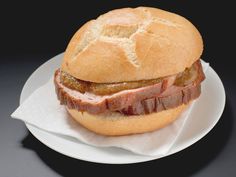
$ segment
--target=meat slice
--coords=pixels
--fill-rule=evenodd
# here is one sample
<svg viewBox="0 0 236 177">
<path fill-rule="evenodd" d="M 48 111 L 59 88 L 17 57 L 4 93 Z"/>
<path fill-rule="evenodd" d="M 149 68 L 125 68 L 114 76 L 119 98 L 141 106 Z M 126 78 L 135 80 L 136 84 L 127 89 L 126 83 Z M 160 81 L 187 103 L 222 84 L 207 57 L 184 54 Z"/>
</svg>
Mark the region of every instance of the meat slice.
<svg viewBox="0 0 236 177">
<path fill-rule="evenodd" d="M 176 89 L 176 92 L 168 96 L 159 96 L 143 100 L 142 100 L 131 105 L 119 111 L 120 112 L 126 115 L 135 115 L 148 114 L 154 112 L 158 112 L 160 111 L 169 109 L 174 108 L 183 104 L 186 104 L 192 100 L 196 99 L 200 95 L 201 91 L 201 89 L 200 85 L 196 85 L 191 87 L 182 89 L 183 90 Z"/>
<path fill-rule="evenodd" d="M 82 93 L 88 92 L 92 93 L 96 95 L 109 95 L 125 90 L 135 89 L 152 85 L 156 84 L 163 81 L 163 88 L 165 88 L 166 84 L 166 79 L 167 77 L 169 82 L 171 78 L 174 80 L 174 84 L 180 86 L 184 86 L 188 85 L 192 82 L 197 78 L 197 73 L 200 65 L 200 61 L 198 59 L 197 61 L 193 63 L 191 67 L 187 68 L 182 72 L 179 73 L 173 77 L 169 76 L 155 79 L 142 80 L 130 81 L 117 82 L 109 83 L 96 83 L 88 81 L 81 80 L 72 76 L 68 73 L 62 70 L 60 72 L 60 82 L 65 86 L 71 89 L 76 90 Z"/>
<path fill-rule="evenodd" d="M 97 114 L 102 113 L 108 111 L 115 111 L 120 110 L 134 103 L 142 100 L 160 95 L 162 93 L 169 87 L 174 84 L 174 76 L 164 79 L 163 81 L 153 85 L 139 88 L 138 89 L 134 89 L 122 91 L 111 95 L 100 96 L 89 92 L 81 93 L 75 90 L 65 87 L 60 81 L 60 70 L 56 70 L 54 79 L 56 92 L 61 104 L 67 105 L 71 109 L 76 109 L 80 111 L 86 111 L 90 113 Z"/>
<path fill-rule="evenodd" d="M 110 111 L 115 111 L 120 112 L 127 115 L 133 115 L 148 114 L 152 112 L 157 112 L 168 109 L 176 107 L 182 104 L 185 104 L 199 96 L 201 91 L 200 83 L 204 80 L 204 74 L 201 67 L 200 63 L 196 65 L 197 67 L 197 76 L 195 80 L 187 85 L 174 85 L 177 75 L 164 78 L 162 81 L 153 85 L 143 87 L 135 89 L 126 90 L 115 93 L 111 95 L 96 95 L 92 93 L 88 92 L 83 93 L 69 88 L 64 85 L 60 82 L 60 70 L 56 70 L 54 79 L 56 92 L 61 104 L 67 105 L 71 109 L 75 109 L 79 111 L 84 111 L 88 112 L 92 114 L 97 114 L 104 113 Z"/>
</svg>

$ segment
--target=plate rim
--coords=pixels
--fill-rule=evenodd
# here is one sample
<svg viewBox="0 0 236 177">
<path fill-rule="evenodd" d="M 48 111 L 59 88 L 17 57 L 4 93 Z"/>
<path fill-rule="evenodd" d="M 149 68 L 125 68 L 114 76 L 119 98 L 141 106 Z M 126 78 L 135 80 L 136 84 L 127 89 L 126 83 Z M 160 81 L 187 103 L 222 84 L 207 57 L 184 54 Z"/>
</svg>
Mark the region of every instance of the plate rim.
<svg viewBox="0 0 236 177">
<path fill-rule="evenodd" d="M 129 152 L 137 156 L 144 157 L 144 159 L 142 160 L 136 160 L 132 161 L 132 160 L 124 162 L 113 162 L 101 161 L 94 159 L 94 160 L 82 158 L 80 156 L 79 158 L 74 156 L 70 154 L 65 151 L 59 150 L 56 147 L 56 145 L 54 146 L 47 141 L 40 137 L 35 130 L 37 130 L 45 132 L 50 136 L 58 136 L 52 133 L 42 130 L 41 129 L 27 123 L 25 123 L 26 127 L 30 131 L 32 135 L 42 143 L 51 149 L 57 152 L 72 158 L 89 162 L 99 163 L 106 164 L 125 164 L 138 163 L 155 160 L 155 159 L 159 159 L 179 152 L 191 146 L 207 135 L 215 126 L 219 121 L 224 110 L 226 100 L 226 96 L 224 86 L 219 76 L 214 69 L 210 66 L 209 65 L 208 71 L 209 73 L 209 71 L 216 76 L 218 81 L 220 82 L 220 86 L 222 90 L 223 96 L 222 104 L 214 122 L 211 124 L 209 128 L 202 132 L 195 138 L 190 141 L 185 142 L 185 143 L 177 148 L 177 150 L 173 150 L 172 151 L 173 147 L 171 149 L 166 155 L 155 157 L 157 156 L 148 156 L 136 154 L 132 153 L 134 152 Z M 52 62 L 57 58 L 62 57 L 64 53 L 61 53 L 51 58 L 38 67 L 29 77 L 26 81 L 22 89 L 20 96 L 20 103 L 18 104 L 22 104 L 23 100 L 27 98 L 23 98 L 23 94 L 25 91 L 28 84 L 33 77 L 44 67 L 48 65 Z M 94 148 L 100 148 L 102 147 L 98 147 L 92 146 Z M 91 145 L 85 144 L 82 145 L 90 146 Z M 178 136 L 177 139 L 178 141 Z M 65 140 L 68 141 L 70 140 Z"/>
</svg>

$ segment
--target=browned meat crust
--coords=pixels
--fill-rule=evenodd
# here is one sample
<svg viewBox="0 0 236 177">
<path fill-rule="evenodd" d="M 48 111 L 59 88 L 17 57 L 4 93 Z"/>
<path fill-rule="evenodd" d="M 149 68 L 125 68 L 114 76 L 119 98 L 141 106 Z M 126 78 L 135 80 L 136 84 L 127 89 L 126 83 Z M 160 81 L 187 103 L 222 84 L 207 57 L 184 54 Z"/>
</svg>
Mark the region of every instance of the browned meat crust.
<svg viewBox="0 0 236 177">
<path fill-rule="evenodd" d="M 107 95 L 119 92 L 120 91 L 125 90 L 134 89 L 147 86 L 156 84 L 163 81 L 166 77 L 162 78 L 155 79 L 149 80 L 131 81 L 127 82 L 111 83 L 95 83 L 87 81 L 80 80 L 75 78 L 67 73 L 63 71 L 61 71 L 60 78 L 60 82 L 67 87 L 78 91 L 82 93 L 89 92 L 93 93 L 97 95 Z M 186 68 L 182 73 L 178 74 L 176 79 L 175 84 L 181 86 L 187 85 L 191 82 L 196 79 L 197 74 L 196 74 L 199 63 L 199 59 L 190 68 Z"/>
<path fill-rule="evenodd" d="M 157 112 L 168 109 L 176 107 L 182 104 L 185 104 L 199 96 L 201 91 L 200 86 L 201 81 L 203 81 L 205 77 L 202 70 L 201 64 L 200 63 L 196 65 L 197 67 L 197 76 L 194 81 L 185 86 L 173 85 L 173 84 L 178 76 L 165 77 L 162 81 L 150 86 L 143 87 L 138 89 L 133 89 L 117 93 L 112 95 L 100 96 L 99 101 L 94 101 L 84 100 L 81 98 L 72 95 L 67 92 L 69 88 L 65 89 L 66 88 L 60 81 L 60 70 L 55 71 L 55 79 L 54 79 L 56 91 L 58 98 L 62 104 L 67 105 L 71 109 L 76 109 L 79 111 L 85 111 L 90 113 L 95 114 L 103 113 L 109 111 L 117 111 L 127 115 L 132 115 L 147 114 L 153 112 Z"/>
</svg>

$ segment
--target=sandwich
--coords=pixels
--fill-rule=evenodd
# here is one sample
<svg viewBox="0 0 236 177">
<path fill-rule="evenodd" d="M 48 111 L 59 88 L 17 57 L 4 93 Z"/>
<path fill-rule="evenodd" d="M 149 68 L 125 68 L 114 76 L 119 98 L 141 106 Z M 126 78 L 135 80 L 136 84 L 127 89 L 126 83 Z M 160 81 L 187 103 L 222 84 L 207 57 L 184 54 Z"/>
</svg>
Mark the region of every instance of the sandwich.
<svg viewBox="0 0 236 177">
<path fill-rule="evenodd" d="M 91 20 L 84 24 L 74 35 L 69 43 L 64 55 L 61 67 L 55 71 L 54 80 L 56 93 L 61 104 L 64 105 L 71 117 L 84 127 L 98 134 L 110 136 L 116 136 L 143 133 L 153 131 L 167 126 L 177 119 L 193 100 L 197 99 L 201 93 L 201 83 L 205 78 L 200 60 L 203 49 L 203 42 L 200 34 L 193 24 L 183 17 L 176 14 L 155 8 L 147 7 L 139 7 L 137 8 L 123 8 L 110 11 L 100 16 L 96 20 Z"/>
</svg>

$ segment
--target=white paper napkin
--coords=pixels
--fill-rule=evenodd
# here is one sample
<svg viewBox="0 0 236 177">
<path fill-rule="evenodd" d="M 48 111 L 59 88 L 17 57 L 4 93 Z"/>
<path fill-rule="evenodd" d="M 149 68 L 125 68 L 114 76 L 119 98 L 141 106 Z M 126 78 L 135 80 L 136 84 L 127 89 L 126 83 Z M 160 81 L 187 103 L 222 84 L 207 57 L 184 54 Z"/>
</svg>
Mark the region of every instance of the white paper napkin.
<svg viewBox="0 0 236 177">
<path fill-rule="evenodd" d="M 192 109 L 194 106 L 194 101 L 192 104 L 175 122 L 168 126 L 162 129 L 153 132 L 141 134 L 125 136 L 115 137 L 109 137 L 96 134 L 84 128 L 76 122 L 71 118 L 69 116 L 64 106 L 59 104 L 56 96 L 53 82 L 53 78 L 51 78 L 48 83 L 42 86 L 33 92 L 16 110 L 11 116 L 13 118 L 21 120 L 27 123 L 46 131 L 68 136 L 76 138 L 79 141 L 91 145 L 101 147 L 117 147 L 125 149 L 133 152 L 139 154 L 153 156 L 162 156 L 166 154 L 171 148 L 174 144 L 178 137 L 180 135 L 186 121 L 190 114 Z M 207 69 L 210 64 L 202 62 L 204 73 Z"/>
</svg>

